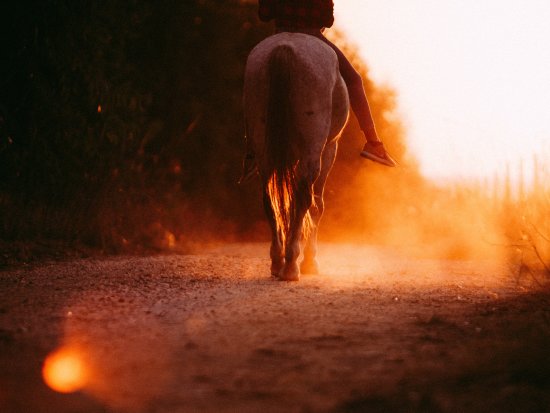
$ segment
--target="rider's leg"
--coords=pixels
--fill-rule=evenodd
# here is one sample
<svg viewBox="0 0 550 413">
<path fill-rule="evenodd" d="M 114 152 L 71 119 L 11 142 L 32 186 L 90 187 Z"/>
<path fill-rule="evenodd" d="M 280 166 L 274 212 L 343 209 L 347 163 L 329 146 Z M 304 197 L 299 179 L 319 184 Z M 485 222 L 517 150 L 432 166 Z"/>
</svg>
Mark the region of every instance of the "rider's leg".
<svg viewBox="0 0 550 413">
<path fill-rule="evenodd" d="M 337 56 L 341 75 L 345 82 L 349 93 L 350 104 L 357 118 L 360 127 L 367 141 L 361 155 L 388 166 L 396 166 L 395 162 L 387 153 L 377 133 L 366 95 L 361 76 L 355 69 L 339 48 L 319 33 L 317 37 L 331 47 L 335 52 Z"/>
<path fill-rule="evenodd" d="M 351 107 L 357 118 L 361 129 L 365 136 L 367 141 L 380 141 L 376 131 L 374 123 L 366 95 L 361 76 L 355 69 L 339 48 L 322 35 L 318 37 L 331 47 L 337 54 L 340 72 L 348 90 Z"/>
</svg>

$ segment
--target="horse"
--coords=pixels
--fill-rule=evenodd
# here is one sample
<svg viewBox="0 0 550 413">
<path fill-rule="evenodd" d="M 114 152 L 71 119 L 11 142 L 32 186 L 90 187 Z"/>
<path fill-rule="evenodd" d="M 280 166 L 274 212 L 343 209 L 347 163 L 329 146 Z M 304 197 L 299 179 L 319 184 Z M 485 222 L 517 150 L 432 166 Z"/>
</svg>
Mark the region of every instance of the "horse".
<svg viewBox="0 0 550 413">
<path fill-rule="evenodd" d="M 301 33 L 282 32 L 268 37 L 255 46 L 250 53 L 246 63 L 243 99 L 246 137 L 256 156 L 261 183 L 264 209 L 271 229 L 271 274 L 275 277 L 287 281 L 298 281 L 301 274 L 317 274 L 320 270 L 316 259 L 318 225 L 324 210 L 323 192 L 327 178 L 335 160 L 339 139 L 349 116 L 349 98 L 347 89 L 339 71 L 337 56 L 333 49 L 315 36 Z M 297 261 L 300 255 L 300 243 L 303 237 L 305 241 L 302 263 L 298 266 Z"/>
</svg>

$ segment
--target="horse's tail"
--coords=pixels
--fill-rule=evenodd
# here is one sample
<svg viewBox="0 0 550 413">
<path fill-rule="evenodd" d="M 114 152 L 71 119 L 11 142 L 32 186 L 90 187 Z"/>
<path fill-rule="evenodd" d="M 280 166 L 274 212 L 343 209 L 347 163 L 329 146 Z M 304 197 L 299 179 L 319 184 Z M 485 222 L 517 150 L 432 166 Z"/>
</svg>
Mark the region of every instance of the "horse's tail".
<svg viewBox="0 0 550 413">
<path fill-rule="evenodd" d="M 297 174 L 299 155 L 299 134 L 297 129 L 291 97 L 291 78 L 296 60 L 295 52 L 290 45 L 282 44 L 272 51 L 269 61 L 269 94 L 266 121 L 265 143 L 267 166 L 267 188 L 279 233 L 284 246 L 290 230 L 291 222 L 297 214 L 297 206 L 296 197 L 299 192 Z M 309 214 L 307 214 L 306 223 L 310 222 Z"/>
</svg>

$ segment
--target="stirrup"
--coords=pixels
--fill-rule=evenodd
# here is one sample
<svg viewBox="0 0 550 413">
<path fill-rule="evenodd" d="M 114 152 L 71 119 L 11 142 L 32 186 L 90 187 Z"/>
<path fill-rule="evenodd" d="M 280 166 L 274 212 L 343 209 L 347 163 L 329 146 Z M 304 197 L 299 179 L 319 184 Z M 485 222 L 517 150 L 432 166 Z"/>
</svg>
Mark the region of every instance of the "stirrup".
<svg viewBox="0 0 550 413">
<path fill-rule="evenodd" d="M 247 154 L 243 162 L 243 169 L 242 174 L 237 183 L 240 185 L 249 181 L 252 177 L 258 173 L 258 169 L 256 161 L 254 155 Z"/>
<path fill-rule="evenodd" d="M 243 173 L 241 177 L 239 179 L 237 183 L 240 185 L 245 183 L 247 182 L 258 173 L 258 171 L 257 167 L 253 167 L 253 168 L 245 172 L 244 170 Z"/>
</svg>

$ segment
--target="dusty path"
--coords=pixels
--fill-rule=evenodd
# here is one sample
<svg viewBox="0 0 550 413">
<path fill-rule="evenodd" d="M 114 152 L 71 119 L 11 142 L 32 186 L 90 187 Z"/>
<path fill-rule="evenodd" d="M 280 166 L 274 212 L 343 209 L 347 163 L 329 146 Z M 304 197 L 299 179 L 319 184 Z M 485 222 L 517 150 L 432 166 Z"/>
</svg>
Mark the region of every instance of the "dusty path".
<svg viewBox="0 0 550 413">
<path fill-rule="evenodd" d="M 442 261 L 416 258 L 385 248 L 324 245 L 320 248 L 321 276 L 306 276 L 298 283 L 285 283 L 268 279 L 267 244 L 233 244 L 199 254 L 136 258 L 86 259 L 0 272 L 0 412 L 386 412 L 390 411 L 447 412 L 550 412 L 550 295 L 536 290 L 526 279 L 516 280 L 506 265 L 488 262 Z M 46 354 L 61 346 L 77 351 L 87 367 L 90 379 L 82 392 L 65 395 L 53 392 L 44 385 L 39 372 Z"/>
</svg>

